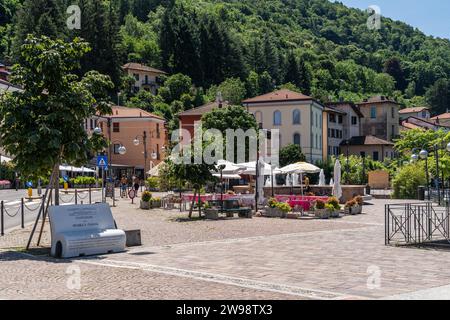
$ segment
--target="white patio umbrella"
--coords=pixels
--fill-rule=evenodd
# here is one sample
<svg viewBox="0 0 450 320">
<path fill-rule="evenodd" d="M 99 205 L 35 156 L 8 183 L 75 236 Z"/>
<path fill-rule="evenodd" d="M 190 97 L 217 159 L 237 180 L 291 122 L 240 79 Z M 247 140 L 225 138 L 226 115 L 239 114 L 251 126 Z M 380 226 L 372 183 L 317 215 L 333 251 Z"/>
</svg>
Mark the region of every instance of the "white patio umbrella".
<svg viewBox="0 0 450 320">
<path fill-rule="evenodd" d="M 147 174 L 151 177 L 159 177 L 160 175 L 160 170 L 163 169 L 166 164 L 165 162 L 161 162 L 156 166 L 149 170 Z"/>
<path fill-rule="evenodd" d="M 325 186 L 326 184 L 326 179 L 323 168 L 320 172 L 319 181 L 319 186 Z"/>
<path fill-rule="evenodd" d="M 241 165 L 238 165 L 228 161 L 224 160 L 220 160 L 217 162 L 216 169 L 220 171 L 220 167 L 224 165 L 224 169 L 222 171 L 223 174 L 236 174 L 241 172 L 241 171 L 246 169 L 246 167 Z"/>
<path fill-rule="evenodd" d="M 306 174 L 310 174 L 319 173 L 321 169 L 309 163 L 303 162 L 297 162 L 299 163 L 292 164 L 287 166 L 280 169 L 282 173 L 288 174 L 292 174 L 295 173 L 300 174 L 302 183 L 301 182 L 302 190 L 302 196 L 304 192 L 303 187 L 303 175 Z"/>
<path fill-rule="evenodd" d="M 262 160 L 260 161 L 264 164 L 260 167 L 260 174 L 266 176 L 271 176 L 272 174 L 276 175 L 281 173 L 280 169 L 278 168 L 273 169 L 272 173 L 272 168 L 270 164 L 266 163 Z M 245 167 L 244 171 L 240 172 L 241 174 L 248 175 L 256 176 L 256 161 L 252 162 L 238 164 L 238 166 L 242 166 Z"/>
<path fill-rule="evenodd" d="M 335 166 L 334 169 L 334 182 L 333 186 L 332 195 L 338 199 L 340 199 L 342 196 L 341 177 L 341 165 L 339 160 L 336 160 Z"/>
</svg>

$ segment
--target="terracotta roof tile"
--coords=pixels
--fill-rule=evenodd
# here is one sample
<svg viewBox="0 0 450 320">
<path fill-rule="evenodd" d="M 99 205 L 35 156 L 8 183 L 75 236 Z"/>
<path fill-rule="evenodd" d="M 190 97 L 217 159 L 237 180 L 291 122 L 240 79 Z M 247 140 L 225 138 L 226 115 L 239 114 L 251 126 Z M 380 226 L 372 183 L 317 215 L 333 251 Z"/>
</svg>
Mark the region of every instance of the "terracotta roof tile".
<svg viewBox="0 0 450 320">
<path fill-rule="evenodd" d="M 167 74 L 167 73 L 161 70 L 143 65 L 138 63 L 128 63 L 123 66 L 122 65 L 122 69 L 127 70 L 127 69 L 141 71 L 157 73 L 162 74 Z"/>
<path fill-rule="evenodd" d="M 314 100 L 312 97 L 286 89 L 282 89 L 276 91 L 259 96 L 244 100 L 243 103 L 252 103 L 269 102 L 298 101 L 303 101 Z"/>
<path fill-rule="evenodd" d="M 351 146 L 372 145 L 388 145 L 392 146 L 395 145 L 391 142 L 372 136 L 368 135 L 370 136 L 365 136 L 353 137 L 349 140 Z M 345 146 L 346 142 L 345 141 L 341 143 L 341 146 Z"/>
<path fill-rule="evenodd" d="M 400 114 L 414 113 L 418 113 L 430 109 L 427 107 L 414 107 L 410 108 L 406 108 L 399 111 Z"/>
<path fill-rule="evenodd" d="M 218 108 L 219 106 L 217 102 L 211 102 L 202 106 L 188 110 L 182 112 L 177 115 L 180 116 L 199 115 L 201 115 L 200 116 L 213 110 L 214 109 Z M 230 105 L 229 104 L 228 102 L 224 102 L 222 107 L 226 107 Z"/>
<path fill-rule="evenodd" d="M 120 106 L 113 106 L 112 109 L 112 114 L 106 116 L 106 117 L 111 118 L 144 118 L 144 117 L 157 119 L 164 120 L 164 118 L 156 115 L 154 114 L 138 108 L 132 108 Z"/>
<path fill-rule="evenodd" d="M 440 120 L 445 119 L 450 119 L 450 113 L 445 113 L 440 115 L 439 115 L 435 117 L 431 118 L 431 120 L 435 120 L 440 119 Z"/>
</svg>

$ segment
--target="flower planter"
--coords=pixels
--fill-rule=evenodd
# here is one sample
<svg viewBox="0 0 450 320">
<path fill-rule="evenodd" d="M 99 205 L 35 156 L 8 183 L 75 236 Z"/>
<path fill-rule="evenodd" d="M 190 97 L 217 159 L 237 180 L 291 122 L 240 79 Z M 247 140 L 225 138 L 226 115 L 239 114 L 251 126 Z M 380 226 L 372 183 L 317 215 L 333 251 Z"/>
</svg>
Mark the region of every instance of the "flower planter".
<svg viewBox="0 0 450 320">
<path fill-rule="evenodd" d="M 355 205 L 352 209 L 352 211 L 356 212 L 353 214 L 359 215 L 357 214 L 362 214 L 362 206 L 358 205 L 356 207 Z"/>
<path fill-rule="evenodd" d="M 297 213 L 288 213 L 286 216 L 287 219 L 299 219 L 300 217 L 301 216 Z"/>
<path fill-rule="evenodd" d="M 151 207 L 152 209 L 161 208 L 161 201 L 152 201 L 151 203 Z"/>
<path fill-rule="evenodd" d="M 340 216 L 340 211 L 338 210 L 333 211 L 331 213 L 331 217 L 334 218 L 339 218 Z"/>
<path fill-rule="evenodd" d="M 345 210 L 345 214 L 348 215 L 354 215 L 361 214 L 362 212 L 362 207 L 358 205 L 356 206 L 350 207 L 346 207 Z"/>
<path fill-rule="evenodd" d="M 141 200 L 140 203 L 140 209 L 144 210 L 148 210 L 152 207 L 151 206 L 150 202 L 146 202 Z"/>
<path fill-rule="evenodd" d="M 283 218 L 287 215 L 285 213 L 277 208 L 272 208 L 268 207 L 266 210 L 265 215 L 266 217 L 277 218 Z"/>
<path fill-rule="evenodd" d="M 329 219 L 331 215 L 331 212 L 329 210 L 325 209 L 317 209 L 316 208 L 315 213 L 316 218 L 323 219 Z"/>
<path fill-rule="evenodd" d="M 219 210 L 217 209 L 205 209 L 204 212 L 206 219 L 211 220 L 218 220 L 219 218 Z"/>
</svg>

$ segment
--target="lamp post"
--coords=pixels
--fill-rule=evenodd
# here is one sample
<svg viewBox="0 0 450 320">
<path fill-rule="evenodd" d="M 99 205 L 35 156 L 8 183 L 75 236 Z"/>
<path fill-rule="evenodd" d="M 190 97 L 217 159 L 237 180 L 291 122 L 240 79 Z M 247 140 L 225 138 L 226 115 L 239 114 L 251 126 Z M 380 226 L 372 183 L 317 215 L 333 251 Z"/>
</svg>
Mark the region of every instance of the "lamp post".
<svg viewBox="0 0 450 320">
<path fill-rule="evenodd" d="M 144 131 L 142 136 L 137 135 L 133 142 L 136 147 L 140 145 L 140 141 L 139 139 L 141 136 L 143 140 L 144 152 L 144 180 L 146 180 L 147 174 L 147 165 L 148 159 L 147 140 L 147 131 Z"/>
<path fill-rule="evenodd" d="M 429 154 L 427 150 L 423 147 L 421 151 L 417 155 L 416 153 L 418 149 L 413 149 L 412 151 L 413 155 L 411 157 L 412 162 L 417 162 L 419 159 L 424 160 L 425 160 L 426 172 L 426 179 L 428 195 L 427 197 L 429 202 L 431 200 L 430 189 L 429 179 L 428 160 Z"/>
<path fill-rule="evenodd" d="M 349 151 L 350 141 L 348 140 L 347 139 L 345 143 L 347 148 L 346 151 L 346 183 L 348 186 L 349 182 L 349 169 L 350 171 L 349 162 Z"/>
</svg>

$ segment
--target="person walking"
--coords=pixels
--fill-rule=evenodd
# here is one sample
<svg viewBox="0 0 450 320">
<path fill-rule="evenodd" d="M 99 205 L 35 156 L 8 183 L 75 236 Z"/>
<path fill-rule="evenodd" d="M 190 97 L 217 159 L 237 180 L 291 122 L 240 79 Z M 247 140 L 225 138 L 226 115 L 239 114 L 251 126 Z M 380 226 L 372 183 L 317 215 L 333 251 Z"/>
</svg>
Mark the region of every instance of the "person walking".
<svg viewBox="0 0 450 320">
<path fill-rule="evenodd" d="M 137 198 L 138 194 L 140 186 L 140 181 L 138 177 L 135 177 L 134 182 L 134 187 L 136 196 Z"/>
</svg>

